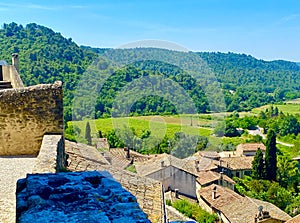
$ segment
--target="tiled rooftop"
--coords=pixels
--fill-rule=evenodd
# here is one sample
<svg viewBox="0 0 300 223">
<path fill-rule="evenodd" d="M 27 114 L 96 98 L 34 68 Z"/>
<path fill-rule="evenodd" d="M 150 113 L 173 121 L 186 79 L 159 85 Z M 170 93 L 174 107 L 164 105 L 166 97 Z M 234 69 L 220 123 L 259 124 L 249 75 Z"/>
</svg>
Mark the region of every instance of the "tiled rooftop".
<svg viewBox="0 0 300 223">
<path fill-rule="evenodd" d="M 127 152 L 124 148 L 112 148 L 105 152 L 105 154 L 109 159 L 109 160 L 112 165 L 120 167 L 122 169 L 126 168 L 131 162 L 133 158 L 135 164 L 136 163 L 143 162 L 148 160 L 153 156 L 151 155 L 143 155 L 134 151 L 130 150 L 130 158 L 126 158 Z"/>
<path fill-rule="evenodd" d="M 237 146 L 237 150 L 240 149 L 244 151 L 255 151 L 259 148 L 264 151 L 266 150 L 266 148 L 264 144 L 262 143 L 243 143 L 245 144 L 240 144 Z"/>
<path fill-rule="evenodd" d="M 230 221 L 232 223 L 239 223 L 243 222 L 248 223 L 253 223 L 255 215 L 258 213 L 258 207 L 261 206 L 263 207 L 263 211 L 268 211 L 270 215 L 271 218 L 277 219 L 282 221 L 286 221 L 292 218 L 286 213 L 274 205 L 268 202 L 266 202 L 252 198 L 247 197 L 243 197 L 241 198 L 233 201 L 229 203 L 225 206 L 221 207 L 221 210 L 224 214 Z"/>
<path fill-rule="evenodd" d="M 213 208 L 218 209 L 222 208 L 224 206 L 237 200 L 242 198 L 242 196 L 227 188 L 219 186 L 215 184 L 213 184 L 211 185 L 206 187 L 199 190 L 198 190 L 197 194 L 198 193 L 202 199 L 206 200 Z M 216 192 L 216 195 L 214 200 L 212 196 L 213 190 L 217 191 Z"/>
<path fill-rule="evenodd" d="M 135 196 L 142 210 L 147 214 L 152 223 L 160 222 L 164 222 L 164 203 L 163 199 L 162 186 L 160 182 L 148 178 L 140 177 L 136 174 L 123 170 L 112 165 L 105 164 L 103 156 L 93 147 L 86 146 L 81 144 L 66 141 L 66 151 L 69 155 L 69 170 L 74 171 L 97 170 L 104 171 L 108 171 L 121 185 Z"/>
<path fill-rule="evenodd" d="M 197 182 L 201 185 L 205 185 L 209 183 L 211 183 L 215 181 L 220 179 L 221 178 L 221 174 L 213 171 L 201 171 L 198 175 Z M 224 174 L 222 176 L 224 181 L 226 181 L 232 184 L 235 184 L 235 182 L 230 178 Z"/>
<path fill-rule="evenodd" d="M 197 176 L 199 172 L 199 171 L 204 170 L 213 169 L 216 167 L 212 160 L 208 158 L 204 157 L 196 157 L 194 156 L 183 159 L 180 159 L 174 156 L 167 154 L 160 154 L 153 156 L 148 160 L 144 162 L 140 162 L 135 164 L 136 169 L 139 175 L 144 176 L 146 176 L 157 171 L 169 166 L 172 166 L 185 171 L 189 173 Z"/>
<path fill-rule="evenodd" d="M 286 222 L 287 223 L 299 223 L 300 221 L 300 214 L 296 216 Z"/>
<path fill-rule="evenodd" d="M 233 170 L 245 170 L 252 169 L 252 162 L 254 158 L 253 156 L 246 157 L 244 156 L 242 157 L 223 157 L 218 161 L 215 162 L 216 164 L 221 166 L 222 167 L 227 168 Z"/>
<path fill-rule="evenodd" d="M 212 159 L 218 159 L 220 158 L 220 154 L 219 156 L 218 152 L 214 151 L 198 151 L 198 152 L 193 155 L 195 156 L 204 157 Z"/>
<path fill-rule="evenodd" d="M 222 212 L 231 223 L 253 223 L 255 217 L 258 212 L 258 207 L 261 206 L 263 207 L 263 211 L 267 211 L 272 218 L 280 220 L 284 222 L 292 218 L 289 215 L 271 203 L 252 198 L 242 196 L 231 190 L 227 188 L 213 184 L 209 186 L 201 189 L 197 191 L 198 195 L 208 203 L 212 207 Z M 213 199 L 213 191 L 216 191 L 215 195 L 215 199 Z"/>
<path fill-rule="evenodd" d="M 156 155 L 149 160 L 148 161 L 139 163 L 135 165 L 136 169 L 138 174 L 142 176 L 146 176 L 159 170 L 169 166 L 173 166 L 178 168 L 181 169 L 184 167 L 185 163 L 185 161 L 183 160 L 168 154 L 167 154 L 163 153 L 165 154 L 160 154 Z M 162 163 L 163 161 L 163 165 Z"/>
</svg>

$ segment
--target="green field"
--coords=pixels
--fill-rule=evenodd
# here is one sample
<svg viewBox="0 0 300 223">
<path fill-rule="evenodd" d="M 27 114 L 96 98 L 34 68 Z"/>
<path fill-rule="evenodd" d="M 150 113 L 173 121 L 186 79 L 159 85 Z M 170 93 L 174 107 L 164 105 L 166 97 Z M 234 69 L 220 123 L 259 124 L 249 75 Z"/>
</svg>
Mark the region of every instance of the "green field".
<svg viewBox="0 0 300 223">
<path fill-rule="evenodd" d="M 245 139 L 236 137 L 234 138 L 224 137 L 220 138 L 212 135 L 213 130 L 213 126 L 220 122 L 209 115 L 200 115 L 191 117 L 190 115 L 175 115 L 171 116 L 142 116 L 123 118 L 111 118 L 92 120 L 77 121 L 70 122 L 75 126 L 79 127 L 81 131 L 81 135 L 80 138 L 83 139 L 84 137 L 86 122 L 89 121 L 91 128 L 91 132 L 92 136 L 96 138 L 99 130 L 103 133 L 104 137 L 106 133 L 114 129 L 122 127 L 125 125 L 129 127 L 134 129 L 138 137 L 145 130 L 150 130 L 152 135 L 161 138 L 166 135 L 169 138 L 173 138 L 176 132 L 184 132 L 193 135 L 197 135 L 204 136 L 208 137 L 209 141 L 209 146 L 207 149 L 211 150 L 215 150 L 222 144 L 230 144 L 237 145 L 241 143 L 245 142 Z"/>
<path fill-rule="evenodd" d="M 137 135 L 140 136 L 143 131 L 149 129 L 154 136 L 158 136 L 165 135 L 170 138 L 172 138 L 176 132 L 183 132 L 188 133 L 194 135 L 210 136 L 213 128 L 205 127 L 201 127 L 197 124 L 199 123 L 203 125 L 212 126 L 213 121 L 205 119 L 200 119 L 196 121 L 196 118 L 192 118 L 193 124 L 191 127 L 191 118 L 187 118 L 178 116 L 137 116 L 139 117 L 117 118 L 110 118 L 93 120 L 89 120 L 92 135 L 95 136 L 100 129 L 104 134 L 113 129 L 122 128 L 124 125 L 134 129 Z M 83 121 L 70 122 L 74 125 L 80 128 L 82 133 L 84 133 L 87 120 Z"/>
<path fill-rule="evenodd" d="M 151 116 L 140 116 L 124 118 L 106 118 L 94 120 L 74 121 L 70 123 L 75 126 L 79 127 L 81 133 L 78 139 L 79 141 L 85 138 L 84 137 L 86 122 L 89 121 L 91 128 L 92 137 L 98 138 L 98 131 L 101 131 L 104 136 L 111 130 L 126 126 L 134 129 L 137 136 L 141 135 L 144 130 L 150 130 L 152 135 L 162 139 L 165 135 L 169 139 L 173 138 L 176 132 L 184 132 L 193 135 L 199 135 L 209 137 L 209 145 L 207 149 L 214 150 L 220 148 L 221 144 L 225 145 L 230 144 L 237 145 L 246 141 L 247 139 L 244 135 L 241 137 L 235 137 L 231 138 L 227 137 L 216 137 L 212 135 L 214 126 L 223 119 L 221 118 L 232 113 L 227 112 L 220 114 L 211 114 L 189 115 L 179 115 L 161 116 L 157 115 Z M 281 105 L 273 105 L 274 107 L 277 106 L 280 111 L 291 114 L 300 114 L 300 106 L 298 102 L 300 103 L 300 99 Z M 256 115 L 270 107 L 271 105 L 266 105 L 252 110 L 251 112 L 245 112 L 239 113 L 240 117 Z M 296 148 L 286 148 L 281 146 L 282 151 L 292 155 L 298 154 Z"/>
<path fill-rule="evenodd" d="M 283 104 L 273 105 L 273 107 L 278 107 L 279 110 L 286 114 L 300 114 L 300 105 L 300 99 L 298 99 L 295 103 L 288 102 L 289 103 Z M 271 107 L 271 105 L 266 105 L 258 108 L 253 109 L 251 113 L 258 114 L 262 111 L 265 111 L 266 109 Z M 297 102 L 299 102 L 299 103 L 296 103 Z"/>
</svg>

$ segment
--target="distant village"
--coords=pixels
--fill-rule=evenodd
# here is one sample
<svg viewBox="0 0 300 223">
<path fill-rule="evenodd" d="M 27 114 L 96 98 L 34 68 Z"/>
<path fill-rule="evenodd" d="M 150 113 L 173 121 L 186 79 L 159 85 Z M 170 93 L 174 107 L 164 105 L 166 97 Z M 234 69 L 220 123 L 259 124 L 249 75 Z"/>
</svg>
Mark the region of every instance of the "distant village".
<svg viewBox="0 0 300 223">
<path fill-rule="evenodd" d="M 193 200 L 199 204 L 199 206 L 210 213 L 214 213 L 218 215 L 219 219 L 226 223 L 257 222 L 271 223 L 276 222 L 296 222 L 300 221 L 300 216 L 298 216 L 296 221 L 290 220 L 292 218 L 283 211 L 271 203 L 241 195 L 234 191 L 235 181 L 231 178 L 235 177 L 244 178 L 244 176 L 250 176 L 252 171 L 252 164 L 256 152 L 259 148 L 265 154 L 266 148 L 263 143 L 249 143 L 239 144 L 234 151 L 226 151 L 222 152 L 210 151 L 200 151 L 191 156 L 184 159 L 180 159 L 169 154 L 145 155 L 140 154 L 127 148 L 109 148 L 106 138 L 98 139 L 97 148 L 100 149 L 106 148 L 108 150 L 102 154 L 110 163 L 123 169 L 133 164 L 136 172 L 139 176 L 155 179 L 163 184 L 163 189 L 169 199 L 176 199 L 185 198 Z"/>
</svg>

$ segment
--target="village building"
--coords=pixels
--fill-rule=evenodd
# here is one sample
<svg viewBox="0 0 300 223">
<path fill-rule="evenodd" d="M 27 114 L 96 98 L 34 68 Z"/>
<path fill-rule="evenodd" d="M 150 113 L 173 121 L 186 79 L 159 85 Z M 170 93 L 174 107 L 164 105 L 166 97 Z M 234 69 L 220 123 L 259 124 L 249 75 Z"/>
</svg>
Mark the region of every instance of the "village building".
<svg viewBox="0 0 300 223">
<path fill-rule="evenodd" d="M 236 152 L 237 151 L 222 151 L 218 153 L 220 157 L 220 158 L 229 157 L 237 157 Z"/>
<path fill-rule="evenodd" d="M 236 156 L 255 156 L 256 152 L 259 148 L 262 150 L 263 154 L 265 154 L 266 148 L 264 144 L 262 143 L 242 143 L 244 144 L 239 144 L 236 149 Z"/>
<path fill-rule="evenodd" d="M 199 157 L 203 157 L 208 158 L 214 160 L 219 160 L 220 158 L 220 156 L 218 152 L 216 151 L 198 151 L 198 152 L 194 154 L 194 156 Z"/>
<path fill-rule="evenodd" d="M 255 156 L 256 152 L 258 149 L 259 147 L 262 151 L 264 155 L 265 154 L 266 148 L 264 144 L 262 143 L 242 143 L 244 144 L 240 144 L 237 146 L 235 151 L 223 151 L 218 153 L 219 157 L 223 158 L 226 157 L 239 157 L 244 156 L 242 157 L 249 156 Z"/>
<path fill-rule="evenodd" d="M 209 186 L 213 184 L 214 184 L 229 188 L 229 189 L 234 190 L 235 181 L 234 181 L 229 177 L 221 172 L 222 173 L 218 173 L 213 171 L 208 170 L 210 171 L 202 171 L 198 174 L 198 178 L 196 180 L 196 186 L 197 190 L 201 189 L 201 188 Z"/>
<path fill-rule="evenodd" d="M 165 191 L 175 191 L 180 194 L 187 196 L 187 197 L 196 198 L 196 185 L 197 171 L 194 163 L 191 167 L 191 160 L 183 160 L 168 154 L 160 154 L 147 161 L 142 163 L 139 163 L 135 165 L 138 175 L 154 179 L 162 182 Z"/>
<path fill-rule="evenodd" d="M 251 175 L 252 169 L 252 163 L 254 159 L 254 157 L 252 156 L 245 156 L 243 157 L 221 157 L 219 161 L 215 161 L 215 164 L 218 165 L 218 172 L 222 172 L 231 178 L 233 177 L 237 177 L 242 178 L 246 175 Z"/>
<path fill-rule="evenodd" d="M 262 201 L 244 196 L 242 196 L 231 190 L 214 184 L 199 190 L 197 190 L 197 196 L 200 206 L 204 209 L 211 213 L 216 213 L 219 217 L 224 223 L 283 223 L 291 219 L 291 217 L 283 211 L 271 203 Z"/>
</svg>

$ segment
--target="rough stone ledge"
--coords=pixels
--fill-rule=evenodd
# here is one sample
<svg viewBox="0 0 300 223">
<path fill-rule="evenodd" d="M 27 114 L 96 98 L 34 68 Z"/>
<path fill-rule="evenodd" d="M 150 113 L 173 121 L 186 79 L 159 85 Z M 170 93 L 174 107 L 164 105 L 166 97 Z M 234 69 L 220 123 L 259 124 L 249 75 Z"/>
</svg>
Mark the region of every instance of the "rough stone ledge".
<svg viewBox="0 0 300 223">
<path fill-rule="evenodd" d="M 55 89 L 62 88 L 62 82 L 60 81 L 55 81 L 54 84 L 40 84 L 27 87 L 15 88 L 13 88 L 5 89 L 1 90 L 0 98 L 1 97 L 5 96 L 4 97 L 12 95 L 12 93 L 22 93 L 29 92 L 35 90 L 39 90 L 48 89 L 50 88 Z"/>
<path fill-rule="evenodd" d="M 17 189 L 16 193 L 17 203 L 17 212 L 16 223 L 39 222 L 97 222 L 108 223 L 112 222 L 141 223 L 150 223 L 145 213 L 140 208 L 135 197 L 121 186 L 121 184 L 114 180 L 108 172 L 89 171 L 91 172 L 69 172 L 53 174 L 28 174 L 26 179 L 20 179 L 17 183 Z"/>
<path fill-rule="evenodd" d="M 37 157 L 36 163 L 33 169 L 33 173 L 52 173 L 59 172 L 65 169 L 66 169 L 66 158 L 64 146 L 64 139 L 62 135 L 44 135 L 41 147 L 39 153 Z"/>
</svg>

